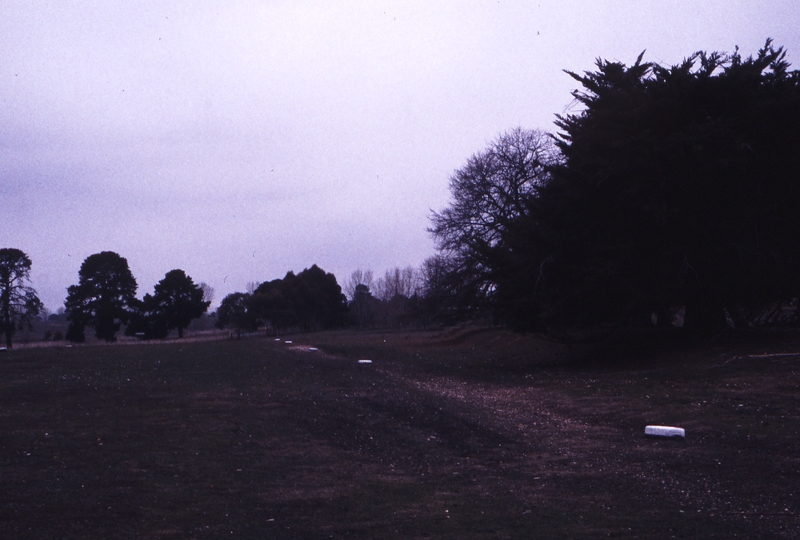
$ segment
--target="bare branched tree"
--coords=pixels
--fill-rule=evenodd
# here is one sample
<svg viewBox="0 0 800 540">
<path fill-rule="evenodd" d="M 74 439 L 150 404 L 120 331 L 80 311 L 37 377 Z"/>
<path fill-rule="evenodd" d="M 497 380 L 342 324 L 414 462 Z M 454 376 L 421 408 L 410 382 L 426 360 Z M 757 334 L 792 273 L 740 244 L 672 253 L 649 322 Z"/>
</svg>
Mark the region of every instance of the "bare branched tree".
<svg viewBox="0 0 800 540">
<path fill-rule="evenodd" d="M 560 161 L 560 153 L 549 134 L 540 131 L 517 128 L 500 136 L 487 149 L 472 156 L 464 167 L 456 171 L 450 179 L 451 205 L 440 212 L 431 214 L 432 226 L 428 229 L 434 238 L 441 262 L 446 261 L 446 265 L 436 264 L 438 269 L 446 267 L 449 273 L 457 274 L 458 279 L 452 281 L 462 289 L 476 291 L 479 295 L 490 296 L 496 285 L 491 272 L 504 238 L 514 221 L 527 212 L 527 205 L 549 178 L 551 166 Z"/>
<path fill-rule="evenodd" d="M 356 292 L 359 286 L 366 286 L 368 290 L 372 291 L 374 285 L 373 280 L 373 274 L 371 270 L 366 270 L 358 269 L 353 271 L 349 279 L 344 283 L 343 291 L 350 301 L 355 300 Z"/>
<path fill-rule="evenodd" d="M 215 288 L 204 282 L 202 282 L 198 285 L 203 292 L 203 301 L 209 303 L 209 306 L 213 301 L 215 292 Z"/>
<path fill-rule="evenodd" d="M 398 267 L 386 271 L 383 277 L 377 280 L 375 286 L 375 296 L 383 301 L 388 301 L 397 296 L 401 296 L 409 298 L 420 292 L 422 283 L 420 273 L 417 269 L 410 266 L 402 269 Z"/>
<path fill-rule="evenodd" d="M 0 250 L 0 330 L 5 336 L 7 349 L 12 347 L 12 337 L 16 330 L 31 326 L 31 322 L 44 308 L 35 291 L 29 284 L 31 261 L 29 257 L 19 249 L 6 248 Z"/>
</svg>

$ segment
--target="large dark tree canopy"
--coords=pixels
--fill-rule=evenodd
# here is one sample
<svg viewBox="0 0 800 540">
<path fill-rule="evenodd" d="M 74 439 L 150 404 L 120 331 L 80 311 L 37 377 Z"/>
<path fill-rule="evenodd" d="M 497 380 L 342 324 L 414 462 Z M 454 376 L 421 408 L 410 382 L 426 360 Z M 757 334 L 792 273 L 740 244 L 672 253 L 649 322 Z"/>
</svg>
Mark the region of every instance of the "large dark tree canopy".
<svg viewBox="0 0 800 540">
<path fill-rule="evenodd" d="M 96 338 L 111 342 L 116 340 L 116 333 L 122 324 L 128 321 L 133 311 L 137 284 L 130 270 L 126 259 L 113 252 L 102 252 L 90 256 L 85 259 L 79 271 L 79 284 L 68 287 L 68 296 L 65 302 L 65 306 L 70 326 L 68 330 L 68 338 L 74 341 L 83 341 L 85 326 L 95 327 Z"/>
<path fill-rule="evenodd" d="M 163 279 L 156 284 L 153 296 L 147 293 L 142 300 L 133 302 L 134 312 L 126 329 L 126 335 L 143 335 L 146 339 L 155 338 L 164 339 L 172 329 L 178 329 L 178 338 L 183 338 L 183 330 L 188 327 L 193 319 L 201 317 L 210 305 L 210 301 L 204 299 L 205 293 L 201 285 L 196 285 L 190 277 L 182 270 L 176 269 L 168 272 Z"/>
<path fill-rule="evenodd" d="M 164 318 L 168 329 L 176 328 L 179 334 L 179 338 L 183 338 L 183 330 L 188 327 L 192 320 L 201 316 L 205 313 L 211 302 L 204 300 L 204 292 L 202 288 L 194 283 L 191 277 L 182 270 L 177 269 L 169 272 L 164 277 L 155 287 L 153 298 Z"/>
<path fill-rule="evenodd" d="M 686 306 L 686 326 L 711 329 L 725 322 L 725 310 L 734 318 L 746 319 L 769 303 L 800 295 L 800 102 L 800 73 L 789 70 L 783 50 L 769 43 L 754 57 L 697 52 L 678 66 L 664 67 L 642 61 L 642 55 L 632 66 L 597 60 L 597 71 L 580 75 L 570 73 L 583 87 L 572 94 L 582 106 L 580 113 L 559 117 L 559 146 L 565 161 L 552 169 L 552 178 L 527 200 L 527 210 L 506 235 L 509 256 L 504 262 L 500 286 L 504 312 L 520 327 L 547 329 L 585 328 L 643 319 L 678 306 Z"/>
<path fill-rule="evenodd" d="M 316 264 L 296 275 L 289 271 L 284 278 L 262 283 L 255 291 L 252 300 L 252 308 L 261 321 L 270 323 L 276 329 L 299 328 L 306 330 L 317 330 L 334 327 L 343 323 L 343 317 L 347 308 L 346 298 L 334 275 L 321 270 Z"/>
<path fill-rule="evenodd" d="M 217 319 L 215 325 L 219 328 L 232 327 L 237 331 L 237 335 L 241 336 L 241 332 L 255 331 L 258 327 L 259 323 L 259 318 L 252 308 L 252 296 L 247 293 L 231 293 L 223 299 L 217 311 Z"/>
</svg>

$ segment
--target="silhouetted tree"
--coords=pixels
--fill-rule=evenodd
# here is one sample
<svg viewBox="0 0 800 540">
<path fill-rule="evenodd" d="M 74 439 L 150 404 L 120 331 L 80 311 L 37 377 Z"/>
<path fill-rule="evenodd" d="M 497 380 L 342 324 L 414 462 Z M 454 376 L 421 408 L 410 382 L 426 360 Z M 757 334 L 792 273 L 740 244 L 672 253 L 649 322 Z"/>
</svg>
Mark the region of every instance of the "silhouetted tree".
<svg viewBox="0 0 800 540">
<path fill-rule="evenodd" d="M 383 277 L 379 278 L 374 285 L 374 295 L 379 302 L 375 303 L 373 307 L 374 318 L 379 325 L 388 327 L 405 326 L 415 323 L 419 306 L 419 297 L 422 281 L 420 272 L 411 266 L 404 268 L 396 267 L 385 272 Z"/>
<path fill-rule="evenodd" d="M 375 284 L 375 295 L 382 301 L 387 302 L 397 296 L 402 296 L 409 298 L 419 293 L 421 281 L 420 274 L 415 268 L 409 266 L 405 268 L 396 267 L 385 272 L 383 277 L 379 278 Z"/>
<path fill-rule="evenodd" d="M 85 326 L 94 327 L 97 338 L 110 342 L 116 341 L 116 333 L 122 324 L 127 323 L 133 310 L 137 285 L 131 273 L 126 259 L 113 252 L 107 251 L 88 256 L 79 269 L 79 284 L 68 287 L 68 294 L 65 304 L 69 324 L 67 337 L 73 341 L 83 341 L 85 337 L 84 330 Z"/>
<path fill-rule="evenodd" d="M 183 270 L 178 269 L 168 272 L 164 277 L 155 287 L 153 298 L 166 323 L 168 329 L 177 329 L 179 338 L 183 338 L 183 330 L 188 327 L 191 321 L 203 315 L 210 305 L 210 301 L 204 301 L 204 290 L 199 286 L 195 285 L 191 277 L 186 275 Z"/>
<path fill-rule="evenodd" d="M 800 296 L 800 161 L 795 157 L 800 144 L 800 73 L 789 71 L 782 48 L 774 49 L 769 40 L 756 57 L 698 52 L 672 68 L 643 62 L 641 54 L 633 66 L 598 60 L 597 71 L 571 75 L 584 87 L 572 93 L 584 110 L 558 119 L 563 165 L 552 168 L 552 178 L 525 200 L 525 209 L 509 228 L 503 240 L 505 247 L 498 265 L 498 298 L 508 320 L 520 328 L 532 328 L 566 336 L 650 320 L 652 313 L 666 314 L 670 308 L 685 306 L 685 328 L 703 333 L 716 331 L 726 324 L 725 312 L 753 314 L 767 303 Z"/>
<path fill-rule="evenodd" d="M 483 299 L 483 291 L 473 282 L 462 279 L 457 262 L 441 253 L 424 260 L 420 271 L 421 279 L 421 310 L 424 324 L 436 322 L 448 324 L 474 316 L 483 304 L 479 299 Z"/>
<path fill-rule="evenodd" d="M 0 331 L 5 335 L 6 347 L 12 349 L 12 337 L 17 329 L 21 330 L 26 327 L 32 329 L 32 319 L 42 311 L 43 305 L 35 291 L 29 284 L 30 271 L 32 263 L 29 257 L 19 249 L 11 248 L 2 248 L 0 252 Z"/>
<path fill-rule="evenodd" d="M 370 291 L 373 287 L 373 274 L 371 270 L 366 270 L 358 269 L 353 271 L 350 277 L 345 284 L 342 290 L 351 301 L 355 299 L 357 290 L 361 285 L 366 286 Z"/>
<path fill-rule="evenodd" d="M 199 285 L 203 292 L 203 301 L 209 303 L 209 305 L 212 303 L 215 295 L 215 289 L 210 285 L 202 281 Z"/>
<path fill-rule="evenodd" d="M 370 327 L 374 326 L 376 314 L 379 309 L 380 301 L 373 296 L 368 285 L 363 283 L 358 283 L 355 287 L 349 307 L 349 312 L 353 323 L 360 327 Z"/>
<path fill-rule="evenodd" d="M 437 288 L 451 288 L 447 296 L 469 299 L 474 306 L 493 294 L 497 279 L 495 273 L 498 261 L 504 249 L 503 241 L 510 225 L 527 211 L 527 200 L 536 195 L 549 176 L 549 167 L 558 161 L 559 155 L 551 137 L 543 132 L 517 128 L 498 137 L 487 149 L 472 156 L 464 167 L 456 171 L 450 179 L 450 189 L 453 201 L 450 206 L 431 217 L 432 225 L 429 231 L 434 237 L 439 254 L 436 263 L 440 273 L 446 270 L 448 279 L 437 279 Z M 461 291 L 470 291 L 465 297 Z"/>
<path fill-rule="evenodd" d="M 255 331 L 258 327 L 260 321 L 256 313 L 252 308 L 252 296 L 247 293 L 237 293 L 228 294 L 222 301 L 216 313 L 216 320 L 215 327 L 222 329 L 228 327 L 234 328 L 237 333 L 237 337 L 240 337 L 242 332 Z"/>
<path fill-rule="evenodd" d="M 253 307 L 261 320 L 270 322 L 274 328 L 285 329 L 294 327 L 306 330 L 317 330 L 341 325 L 347 309 L 347 301 L 333 274 L 327 273 L 314 265 L 296 275 L 289 271 L 284 278 L 263 283 L 257 287 L 253 296 Z"/>
<path fill-rule="evenodd" d="M 130 318 L 125 330 L 125 334 L 129 336 L 141 336 L 147 339 L 163 339 L 168 336 L 170 329 L 163 306 L 150 294 L 145 294 L 144 298 L 140 301 L 135 299 L 131 302 L 131 313 Z"/>
</svg>

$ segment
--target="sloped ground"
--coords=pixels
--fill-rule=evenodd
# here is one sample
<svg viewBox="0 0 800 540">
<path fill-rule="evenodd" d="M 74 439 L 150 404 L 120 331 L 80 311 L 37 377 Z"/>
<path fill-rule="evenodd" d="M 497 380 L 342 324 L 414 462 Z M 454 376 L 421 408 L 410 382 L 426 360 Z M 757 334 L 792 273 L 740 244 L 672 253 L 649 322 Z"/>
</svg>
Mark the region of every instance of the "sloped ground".
<svg viewBox="0 0 800 540">
<path fill-rule="evenodd" d="M 467 327 L 435 332 L 345 332 L 293 336 L 291 345 L 266 338 L 132 347 L 108 346 L 15 350 L 0 356 L 0 538 L 555 538 L 800 538 L 800 338 L 789 332 L 707 348 L 676 348 L 615 369 L 588 368 L 582 352 L 497 330 Z M 685 441 L 645 439 L 645 424 L 675 424 L 688 430 Z"/>
</svg>

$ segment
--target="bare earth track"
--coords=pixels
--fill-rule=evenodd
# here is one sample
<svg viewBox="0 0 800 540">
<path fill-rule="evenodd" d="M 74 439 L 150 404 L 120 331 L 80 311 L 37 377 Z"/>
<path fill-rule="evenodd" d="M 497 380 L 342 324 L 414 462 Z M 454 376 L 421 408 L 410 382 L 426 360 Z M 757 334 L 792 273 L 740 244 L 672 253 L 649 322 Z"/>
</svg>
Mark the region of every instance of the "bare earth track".
<svg viewBox="0 0 800 540">
<path fill-rule="evenodd" d="M 293 336 L 291 345 L 265 338 L 127 347 L 109 346 L 15 349 L 0 357 L 0 538 L 600 538 L 800 538 L 800 336 L 790 331 L 715 347 L 676 349 L 637 360 L 638 367 L 600 369 L 580 364 L 562 347 L 492 329 L 464 328 L 433 332 L 343 332 Z M 643 426 L 654 423 L 685 427 L 685 441 L 645 439 Z"/>
</svg>

